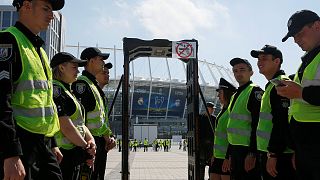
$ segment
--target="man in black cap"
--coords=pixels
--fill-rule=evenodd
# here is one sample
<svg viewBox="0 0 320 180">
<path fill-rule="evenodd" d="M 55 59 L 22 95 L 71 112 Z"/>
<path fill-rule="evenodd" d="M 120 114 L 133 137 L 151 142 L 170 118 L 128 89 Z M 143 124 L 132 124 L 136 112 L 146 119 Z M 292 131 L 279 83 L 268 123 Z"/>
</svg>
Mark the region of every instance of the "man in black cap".
<svg viewBox="0 0 320 180">
<path fill-rule="evenodd" d="M 208 112 L 206 111 L 199 116 L 199 130 L 200 148 L 199 146 L 200 154 L 200 166 L 201 170 L 200 179 L 204 179 L 205 169 L 206 166 L 210 165 L 211 155 L 212 157 L 214 135 L 215 123 L 216 118 L 213 113 L 216 107 L 215 107 L 214 103 L 210 102 L 207 102 L 205 108 L 207 108 Z"/>
<path fill-rule="evenodd" d="M 320 147 L 320 142 L 317 137 L 320 137 L 320 86 L 319 82 L 320 80 L 320 69 L 318 68 L 320 63 L 320 18 L 316 13 L 309 10 L 301 10 L 293 14 L 288 21 L 288 33 L 282 40 L 284 43 L 289 37 L 293 37 L 294 41 L 302 50 L 306 52 L 302 58 L 302 62 L 292 81 L 281 81 L 286 86 L 278 87 L 276 88 L 279 95 L 286 97 L 290 99 L 290 108 L 289 113 L 290 127 L 294 142 L 295 158 L 295 162 L 298 178 L 312 180 L 320 179 L 320 155 L 318 151 Z"/>
<path fill-rule="evenodd" d="M 260 107 L 263 90 L 252 82 L 250 79 L 253 74 L 252 67 L 248 60 L 240 58 L 235 58 L 230 61 L 235 78 L 239 84 L 239 87 L 232 98 L 228 109 L 230 117 L 227 126 L 227 130 L 228 140 L 230 144 L 229 150 L 231 157 L 231 176 L 236 180 L 254 180 L 261 179 L 260 172 L 258 166 L 258 162 L 256 158 L 257 151 L 256 142 L 256 130 L 259 119 Z"/>
<path fill-rule="evenodd" d="M 64 5 L 64 0 L 14 0 L 12 4 L 17 8 L 19 18 L 15 25 L 0 32 L 0 113 L 0 136 L 3 145 L 0 146 L 1 157 L 0 179 L 35 179 L 62 179 L 61 172 L 55 156 L 52 151 L 61 155 L 55 144 L 53 136 L 59 129 L 59 122 L 52 96 L 52 80 L 51 71 L 48 58 L 42 47 L 44 41 L 37 35 L 42 31 L 47 29 L 51 20 L 53 19 L 53 11 L 62 9 Z"/>
<path fill-rule="evenodd" d="M 100 73 L 104 70 L 104 60 L 108 59 L 109 55 L 108 53 L 102 53 L 98 48 L 90 47 L 83 50 L 80 57 L 82 60 L 86 60 L 85 69 L 80 77 L 78 77 L 78 80 L 72 84 L 72 89 L 74 94 L 84 107 L 86 112 L 86 125 L 94 137 L 97 146 L 96 153 L 96 157 L 95 161 L 94 168 L 91 179 L 94 180 L 100 179 L 104 179 L 105 170 L 106 166 L 107 154 L 107 149 L 105 149 L 116 142 L 112 136 L 111 131 L 108 125 L 107 114 L 107 109 L 103 98 L 101 90 L 95 76 Z"/>
<path fill-rule="evenodd" d="M 288 148 L 289 131 L 288 114 L 288 108 L 290 103 L 289 99 L 278 95 L 275 87 L 280 85 L 273 84 L 275 80 L 287 80 L 289 79 L 281 69 L 281 65 L 283 61 L 282 53 L 276 46 L 266 45 L 260 50 L 251 50 L 251 56 L 258 59 L 257 64 L 260 73 L 264 75 L 269 82 L 265 86 L 265 91 L 262 97 L 262 102 L 261 104 L 259 121 L 257 129 L 257 148 L 259 151 L 262 176 L 264 180 L 273 179 L 295 179 L 295 171 L 292 165 L 291 160 L 293 154 L 292 150 Z"/>
</svg>

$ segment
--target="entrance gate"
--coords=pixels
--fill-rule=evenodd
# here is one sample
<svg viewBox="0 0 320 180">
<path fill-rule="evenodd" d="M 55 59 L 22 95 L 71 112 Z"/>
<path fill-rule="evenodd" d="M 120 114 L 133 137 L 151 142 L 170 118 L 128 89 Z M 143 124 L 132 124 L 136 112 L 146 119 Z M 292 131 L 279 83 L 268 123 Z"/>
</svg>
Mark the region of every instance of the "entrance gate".
<svg viewBox="0 0 320 180">
<path fill-rule="evenodd" d="M 122 180 L 129 180 L 130 175 L 129 168 L 129 115 L 129 65 L 131 61 L 141 57 L 163 57 L 172 58 L 173 54 L 179 56 L 181 60 L 187 63 L 187 84 L 186 82 L 187 90 L 187 123 L 188 131 L 187 135 L 188 151 L 188 180 L 199 180 L 200 172 L 199 149 L 199 100 L 198 65 L 198 41 L 193 39 L 191 40 L 184 40 L 177 42 L 170 41 L 165 39 L 143 40 L 135 38 L 123 38 L 124 64 L 124 70 L 122 86 L 122 145 L 123 149 L 122 154 Z M 176 47 L 172 47 L 173 43 L 177 45 Z"/>
</svg>

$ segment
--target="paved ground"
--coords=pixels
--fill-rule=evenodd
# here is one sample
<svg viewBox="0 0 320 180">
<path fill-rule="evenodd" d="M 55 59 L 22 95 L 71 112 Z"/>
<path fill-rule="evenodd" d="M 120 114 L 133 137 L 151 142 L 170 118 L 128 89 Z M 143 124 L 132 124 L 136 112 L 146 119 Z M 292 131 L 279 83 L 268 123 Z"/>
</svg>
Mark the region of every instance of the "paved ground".
<svg viewBox="0 0 320 180">
<path fill-rule="evenodd" d="M 130 180 L 136 180 L 140 179 L 149 180 L 167 180 L 171 179 L 178 180 L 187 180 L 187 152 L 178 149 L 178 146 L 173 146 L 170 152 L 165 152 L 161 151 L 159 152 L 153 152 L 150 147 L 148 152 L 143 153 L 143 149 L 138 149 L 138 152 L 130 152 L 129 159 L 130 176 Z M 121 180 L 121 173 L 120 175 L 121 167 L 121 152 L 118 152 L 118 148 L 108 153 L 108 157 L 106 173 L 105 179 L 110 180 Z"/>
</svg>

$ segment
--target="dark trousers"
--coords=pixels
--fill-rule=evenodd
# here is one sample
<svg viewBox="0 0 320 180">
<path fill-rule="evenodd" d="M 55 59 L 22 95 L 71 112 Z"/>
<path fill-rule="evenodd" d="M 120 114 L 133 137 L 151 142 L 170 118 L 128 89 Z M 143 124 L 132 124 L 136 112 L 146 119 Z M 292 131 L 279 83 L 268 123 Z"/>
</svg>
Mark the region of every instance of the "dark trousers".
<svg viewBox="0 0 320 180">
<path fill-rule="evenodd" d="M 68 150 L 66 150 L 62 148 L 60 148 L 61 153 L 63 154 L 63 158 L 60 164 L 59 163 L 62 172 L 63 178 L 63 179 L 68 180 L 79 180 L 80 166 L 81 164 L 85 162 L 85 161 L 89 155 L 86 151 L 79 147 L 75 147 L 75 148 Z"/>
<path fill-rule="evenodd" d="M 290 124 L 291 128 L 292 135 L 295 145 L 295 158 L 297 173 L 297 179 L 302 180 L 320 180 L 320 155 L 319 151 L 320 147 L 320 142 L 318 139 L 320 136 L 320 123 L 302 123 L 291 120 Z"/>
<path fill-rule="evenodd" d="M 39 134 L 35 134 L 25 130 L 17 126 L 17 134 L 19 138 L 21 145 L 23 156 L 20 157 L 25 169 L 26 173 L 25 180 L 45 180 L 43 179 L 52 180 L 62 180 L 62 174 L 55 156 L 51 149 L 51 139 Z M 1 170 L 2 168 L 0 175 L 0 179 L 3 179 L 3 160 L 2 158 Z"/>
<path fill-rule="evenodd" d="M 261 152 L 259 153 L 260 163 L 260 167 L 263 179 L 264 180 L 295 180 L 296 178 L 296 173 L 293 167 L 291 159 L 292 159 L 292 153 L 287 153 L 279 155 L 279 157 L 277 157 L 277 160 L 276 169 L 278 173 L 276 177 L 272 177 L 266 170 L 266 165 L 268 157 L 266 152 Z"/>
<path fill-rule="evenodd" d="M 259 158 L 256 158 L 256 161 L 255 168 L 249 171 L 250 172 L 245 171 L 245 159 L 248 154 L 248 147 L 244 146 L 236 146 L 232 145 L 231 148 L 231 178 L 234 180 L 261 180 L 261 176 L 259 168 Z"/>
<path fill-rule="evenodd" d="M 148 151 L 148 146 L 146 144 L 144 147 L 144 152 Z"/>
<path fill-rule="evenodd" d="M 105 147 L 106 143 L 104 138 L 102 137 L 94 136 L 95 142 L 97 147 L 96 152 L 95 160 L 94 165 L 94 169 L 91 178 L 91 180 L 104 180 L 106 166 L 107 158 L 107 153 L 105 149 Z"/>
</svg>

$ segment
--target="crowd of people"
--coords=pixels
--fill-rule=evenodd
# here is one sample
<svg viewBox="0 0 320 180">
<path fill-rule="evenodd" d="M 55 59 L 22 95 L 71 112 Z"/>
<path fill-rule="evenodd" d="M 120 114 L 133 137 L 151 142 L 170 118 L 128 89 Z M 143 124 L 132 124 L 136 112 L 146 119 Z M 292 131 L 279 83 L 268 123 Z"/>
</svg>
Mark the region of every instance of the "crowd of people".
<svg viewBox="0 0 320 180">
<path fill-rule="evenodd" d="M 57 53 L 50 61 L 42 47 L 44 42 L 37 34 L 46 29 L 53 18 L 53 11 L 63 9 L 64 0 L 14 0 L 13 5 L 18 10 L 19 18 L 15 25 L 0 32 L 0 75 L 0 132 L 2 140 L 0 148 L 0 178 L 5 180 L 14 179 L 78 179 L 82 177 L 90 179 L 104 179 L 108 151 L 115 147 L 116 143 L 108 121 L 108 101 L 102 89 L 109 82 L 109 70 L 113 64 L 103 62 L 108 59 L 109 54 L 101 52 L 98 48 L 90 47 L 83 50 L 79 59 L 66 52 Z M 319 109 L 320 101 L 320 17 L 310 10 L 302 10 L 293 14 L 287 23 L 288 32 L 282 40 L 284 41 L 293 36 L 294 42 L 306 53 L 301 59 L 301 65 L 294 76 L 287 76 L 281 68 L 284 59 L 278 47 L 266 45 L 260 49 L 251 51 L 251 57 L 256 58 L 259 71 L 269 81 L 263 89 L 250 81 L 253 74 L 251 62 L 242 58 L 233 58 L 230 62 L 238 88 L 221 77 L 217 91 L 222 108 L 217 117 L 211 116 L 215 107 L 212 103 L 207 104 L 208 111 L 199 117 L 202 131 L 200 135 L 203 142 L 200 147 L 201 175 L 200 179 L 204 179 L 204 166 L 209 165 L 210 179 L 219 180 L 233 179 L 238 180 L 281 179 L 320 180 L 320 154 L 318 150 L 320 143 L 317 139 L 320 135 L 320 113 Z M 172 143 L 168 140 L 155 140 L 152 144 L 155 151 L 162 150 L 169 151 Z M 149 143 L 147 139 L 139 142 L 135 140 L 131 141 L 133 151 L 137 151 L 138 145 L 148 151 Z M 84 67 L 82 74 L 78 77 L 78 67 Z M 183 149 L 186 150 L 187 142 L 183 141 Z"/>
</svg>

